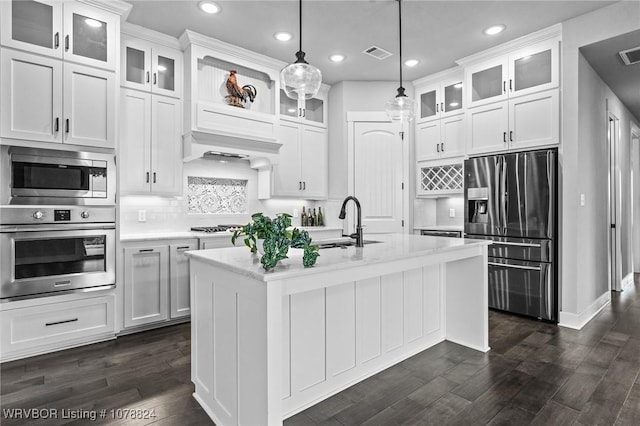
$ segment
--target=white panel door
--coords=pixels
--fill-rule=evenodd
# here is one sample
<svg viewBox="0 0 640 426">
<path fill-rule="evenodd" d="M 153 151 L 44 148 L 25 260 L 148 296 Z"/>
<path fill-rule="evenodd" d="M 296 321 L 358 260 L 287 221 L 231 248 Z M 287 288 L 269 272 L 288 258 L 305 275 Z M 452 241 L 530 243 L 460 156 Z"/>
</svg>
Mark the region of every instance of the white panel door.
<svg viewBox="0 0 640 426">
<path fill-rule="evenodd" d="M 508 149 L 508 101 L 503 101 L 468 109 L 467 113 L 468 147 L 468 154 L 474 154 L 502 151 Z"/>
<path fill-rule="evenodd" d="M 187 316 L 191 314 L 190 305 L 189 259 L 185 252 L 189 250 L 197 250 L 198 246 L 197 241 L 194 240 L 190 242 L 179 244 L 169 244 L 170 273 L 170 315 L 171 319 Z"/>
<path fill-rule="evenodd" d="M 164 321 L 168 319 L 168 283 L 169 263 L 167 246 L 149 246 L 145 247 L 124 247 L 124 254 L 124 326 L 128 327 Z"/>
<path fill-rule="evenodd" d="M 119 145 L 119 186 L 122 194 L 137 193 L 149 193 L 151 188 L 150 178 L 151 168 L 150 160 L 151 156 L 151 94 L 129 89 L 122 89 L 120 102 Z"/>
<path fill-rule="evenodd" d="M 182 139 L 181 100 L 162 96 L 153 95 L 151 99 L 152 103 L 151 134 L 152 145 L 151 150 L 151 175 L 152 193 L 157 194 L 177 194 L 181 193 L 182 177 L 181 143 Z"/>
<path fill-rule="evenodd" d="M 509 101 L 509 124 L 510 131 L 509 136 L 511 148 L 528 148 L 559 143 L 559 101 L 557 88 L 552 90 L 514 98 Z"/>
<path fill-rule="evenodd" d="M 2 78 L 0 84 L 2 95 L 0 99 L 0 136 L 7 138 L 23 139 L 50 142 L 62 142 L 62 61 L 6 49 L 2 49 L 0 56 Z"/>
<path fill-rule="evenodd" d="M 280 196 L 301 196 L 302 182 L 300 178 L 299 164 L 300 158 L 299 150 L 300 148 L 300 129 L 298 124 L 292 123 L 282 120 L 280 123 L 279 137 L 282 144 L 278 156 L 278 163 L 273 165 L 273 195 Z"/>
<path fill-rule="evenodd" d="M 402 233 L 403 202 L 402 198 L 403 174 L 403 142 L 399 133 L 400 128 L 398 123 L 388 122 L 354 122 L 354 193 L 362 207 L 362 221 L 365 233 Z"/>
<path fill-rule="evenodd" d="M 440 156 L 441 130 L 441 120 L 438 119 L 422 123 L 416 125 L 415 144 L 415 151 L 416 161 L 420 161 L 439 158 Z"/>
<path fill-rule="evenodd" d="M 301 195 L 305 198 L 326 198 L 328 194 L 327 130 L 325 129 L 308 126 L 302 126 L 302 138 L 300 143 L 301 153 L 299 162 L 301 171 L 301 179 L 303 183 L 303 190 Z"/>
<path fill-rule="evenodd" d="M 115 77 L 114 73 L 74 64 L 64 63 L 64 135 L 63 142 L 67 144 L 90 146 L 105 148 L 115 148 Z"/>
</svg>

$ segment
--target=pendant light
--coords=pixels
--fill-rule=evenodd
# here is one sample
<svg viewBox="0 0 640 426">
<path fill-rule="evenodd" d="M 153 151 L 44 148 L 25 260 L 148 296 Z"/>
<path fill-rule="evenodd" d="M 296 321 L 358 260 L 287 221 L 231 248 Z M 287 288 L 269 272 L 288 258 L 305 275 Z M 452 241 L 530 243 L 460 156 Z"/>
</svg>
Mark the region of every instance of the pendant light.
<svg viewBox="0 0 640 426">
<path fill-rule="evenodd" d="M 415 117 L 415 104 L 413 100 L 405 94 L 405 89 L 402 85 L 402 68 L 403 64 L 402 59 L 402 25 L 401 18 L 402 14 L 401 9 L 401 0 L 397 0 L 398 2 L 399 30 L 399 62 L 400 66 L 399 79 L 399 87 L 397 90 L 397 95 L 385 104 L 385 111 L 391 120 L 410 121 Z"/>
<path fill-rule="evenodd" d="M 299 0 L 299 50 L 296 54 L 297 61 L 284 67 L 280 74 L 281 85 L 288 97 L 294 99 L 309 99 L 316 95 L 320 88 L 322 81 L 322 76 L 320 70 L 307 62 L 305 59 L 305 52 L 302 51 L 302 0 Z"/>
</svg>

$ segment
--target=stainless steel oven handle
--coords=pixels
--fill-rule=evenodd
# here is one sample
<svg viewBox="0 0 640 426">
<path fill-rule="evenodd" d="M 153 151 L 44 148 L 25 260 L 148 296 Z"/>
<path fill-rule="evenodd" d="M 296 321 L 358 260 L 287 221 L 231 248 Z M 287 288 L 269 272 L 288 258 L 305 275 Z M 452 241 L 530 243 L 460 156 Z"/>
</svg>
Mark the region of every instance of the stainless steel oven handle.
<svg viewBox="0 0 640 426">
<path fill-rule="evenodd" d="M 53 224 L 31 225 L 4 225 L 0 226 L 0 233 L 17 233 L 22 232 L 45 231 L 61 231 L 59 232 L 82 230 L 108 230 L 115 229 L 115 224 L 111 223 L 102 223 L 104 224 L 94 223 L 90 224 L 86 223 L 80 223 L 78 224 L 63 224 L 57 225 Z"/>
<path fill-rule="evenodd" d="M 519 265 L 507 264 L 492 262 L 488 262 L 488 265 L 493 266 L 510 268 L 528 270 L 541 271 L 541 267 L 535 267 L 525 266 Z"/>
<path fill-rule="evenodd" d="M 510 242 L 506 242 L 496 241 L 492 240 L 492 243 L 498 245 L 509 245 L 525 247 L 533 247 L 540 248 L 542 244 L 530 243 L 526 243 Z"/>
</svg>

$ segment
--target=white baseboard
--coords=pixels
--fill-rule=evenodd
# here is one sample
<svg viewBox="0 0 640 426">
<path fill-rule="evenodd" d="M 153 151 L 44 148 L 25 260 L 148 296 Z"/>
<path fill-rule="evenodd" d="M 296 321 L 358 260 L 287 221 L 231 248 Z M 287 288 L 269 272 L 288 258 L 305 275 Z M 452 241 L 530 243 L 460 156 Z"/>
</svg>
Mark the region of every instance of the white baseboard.
<svg viewBox="0 0 640 426">
<path fill-rule="evenodd" d="M 621 282 L 621 290 L 625 290 L 634 285 L 634 274 L 635 273 L 631 272 L 624 277 Z"/>
<path fill-rule="evenodd" d="M 580 330 L 603 309 L 606 305 L 610 303 L 611 297 L 610 292 L 608 291 L 603 294 L 584 310 L 578 314 L 560 311 L 559 316 L 559 321 L 558 325 L 563 327 Z"/>
</svg>

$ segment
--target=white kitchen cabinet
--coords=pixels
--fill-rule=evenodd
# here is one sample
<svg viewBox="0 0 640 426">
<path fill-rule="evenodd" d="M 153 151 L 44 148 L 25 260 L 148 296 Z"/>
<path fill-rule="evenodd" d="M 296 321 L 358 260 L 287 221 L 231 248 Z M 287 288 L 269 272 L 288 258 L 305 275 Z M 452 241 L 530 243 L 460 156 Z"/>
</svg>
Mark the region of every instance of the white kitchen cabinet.
<svg viewBox="0 0 640 426">
<path fill-rule="evenodd" d="M 465 66 L 466 98 L 466 106 L 470 108 L 550 89 L 558 87 L 559 83 L 559 42 L 556 38 L 519 49 L 507 55 L 502 55 L 477 63 Z"/>
<path fill-rule="evenodd" d="M 416 121 L 417 123 L 464 113 L 463 106 L 463 82 L 461 78 L 451 78 L 422 87 L 416 87 L 416 97 L 418 101 L 419 109 L 419 116 Z"/>
<path fill-rule="evenodd" d="M 198 243 L 195 239 L 186 242 L 169 244 L 170 280 L 170 319 L 185 317 L 190 315 L 190 295 L 189 272 L 189 260 L 185 252 L 189 250 L 198 250 Z"/>
<path fill-rule="evenodd" d="M 227 235 L 222 236 L 200 237 L 199 240 L 199 249 L 206 249 L 221 248 L 234 247 L 231 241 L 232 233 L 228 233 Z M 243 239 L 239 238 L 236 242 L 236 246 L 244 246 Z"/>
<path fill-rule="evenodd" d="M 327 120 L 328 94 L 329 86 L 323 85 L 315 97 L 310 99 L 295 100 L 288 97 L 283 89 L 280 90 L 280 115 L 281 119 L 296 121 L 323 127 L 327 127 Z"/>
<path fill-rule="evenodd" d="M 135 38 L 123 37 L 121 48 L 121 86 L 172 97 L 181 98 L 182 94 L 182 73 L 183 65 L 182 52 L 166 47 Z"/>
<path fill-rule="evenodd" d="M 120 170 L 120 189 L 122 194 L 150 194 L 173 195 L 180 194 L 182 187 L 181 137 L 182 131 L 181 109 L 182 104 L 179 99 L 147 93 L 129 89 L 121 89 L 121 108 L 119 158 Z"/>
<path fill-rule="evenodd" d="M 68 63 L 55 59 L 3 48 L 0 53 L 2 80 L 2 95 L 0 118 L 0 137 L 106 148 L 113 148 L 115 144 L 115 74 L 110 72 L 75 64 Z"/>
<path fill-rule="evenodd" d="M 181 239 L 179 240 L 163 240 L 123 243 L 124 328 L 128 328 L 149 325 L 155 325 L 172 320 L 188 317 L 190 312 L 189 262 L 185 252 L 198 249 L 198 241 L 194 239 Z"/>
<path fill-rule="evenodd" d="M 328 148 L 327 129 L 282 120 L 280 126 L 280 140 L 282 144 L 278 158 L 278 163 L 273 165 L 272 178 L 272 196 L 295 197 L 306 199 L 326 199 L 328 192 Z"/>
<path fill-rule="evenodd" d="M 464 114 L 460 114 L 441 119 L 422 122 L 416 124 L 415 144 L 416 156 L 416 161 L 420 161 L 461 156 L 466 153 L 465 146 L 465 118 Z"/>
<path fill-rule="evenodd" d="M 51 298 L 42 298 L 32 303 L 27 304 L 11 302 L 0 313 L 0 358 L 2 362 L 99 341 L 113 338 L 115 334 L 115 299 L 113 294 L 107 294 L 97 297 L 86 297 L 72 296 L 76 300 L 63 300 Z M 12 308 L 15 303 L 18 307 Z"/>
<path fill-rule="evenodd" d="M 124 327 L 130 327 L 165 321 L 169 318 L 169 306 L 168 302 L 169 286 L 169 249 L 167 245 L 150 245 L 141 245 L 125 246 L 123 267 L 124 271 Z"/>
<path fill-rule="evenodd" d="M 469 155 L 529 148 L 534 148 L 558 144 L 560 139 L 559 110 L 559 89 L 554 89 L 522 96 L 505 101 L 492 103 L 467 110 L 468 134 L 468 151 Z"/>
<path fill-rule="evenodd" d="M 1 21 L 0 40 L 2 45 L 81 64 L 115 71 L 119 18 L 116 14 L 77 2 L 67 1 L 32 1 L 12 0 L 0 2 Z"/>
</svg>

